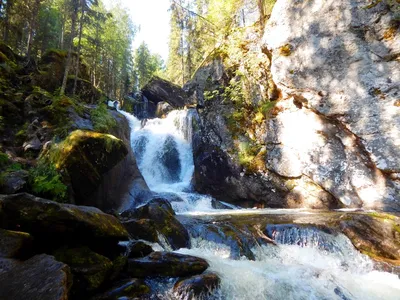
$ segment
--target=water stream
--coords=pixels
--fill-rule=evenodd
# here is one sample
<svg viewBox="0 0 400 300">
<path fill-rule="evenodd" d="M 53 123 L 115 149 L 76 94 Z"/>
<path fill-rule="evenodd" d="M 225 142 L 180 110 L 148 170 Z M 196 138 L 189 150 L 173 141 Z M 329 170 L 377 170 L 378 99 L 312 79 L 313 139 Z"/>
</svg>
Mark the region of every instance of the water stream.
<svg viewBox="0 0 400 300">
<path fill-rule="evenodd" d="M 191 140 L 192 136 L 192 120 L 197 116 L 194 110 L 172 111 L 165 119 L 151 119 L 145 124 L 128 113 L 122 112 L 129 120 L 132 132 L 131 141 L 141 173 L 152 191 L 170 196 L 174 210 L 186 220 L 191 237 L 192 249 L 181 249 L 177 252 L 205 258 L 210 264 L 209 270 L 217 273 L 221 279 L 221 288 L 206 299 L 286 299 L 340 299 L 344 300 L 357 299 L 400 299 L 400 280 L 398 275 L 374 270 L 373 262 L 367 257 L 358 252 L 347 237 L 340 233 L 328 232 L 312 227 L 300 227 L 291 225 L 281 226 L 267 226 L 266 232 L 277 244 L 261 243 L 248 232 L 236 227 L 233 223 L 217 221 L 217 216 L 223 216 L 228 220 L 244 214 L 250 218 L 255 215 L 267 216 L 276 215 L 304 215 L 313 213 L 303 210 L 247 210 L 243 209 L 223 210 L 212 209 L 212 197 L 193 192 L 191 182 L 194 170 Z M 160 290 L 159 299 L 177 299 L 171 292 L 164 288 Z M 240 232 L 238 241 L 226 232 Z M 163 282 L 164 286 L 171 286 L 173 282 Z M 247 252 L 242 250 L 244 245 L 248 248 Z"/>
</svg>

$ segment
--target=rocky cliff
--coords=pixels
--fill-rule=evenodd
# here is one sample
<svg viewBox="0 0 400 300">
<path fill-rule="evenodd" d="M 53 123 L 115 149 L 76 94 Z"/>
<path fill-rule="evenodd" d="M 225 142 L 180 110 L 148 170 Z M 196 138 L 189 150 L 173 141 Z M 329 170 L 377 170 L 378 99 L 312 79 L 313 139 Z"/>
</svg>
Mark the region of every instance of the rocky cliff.
<svg viewBox="0 0 400 300">
<path fill-rule="evenodd" d="M 197 190 L 210 193 L 227 201 L 236 202 L 249 201 L 251 205 L 282 207 L 364 207 L 388 210 L 399 210 L 400 134 L 400 64 L 399 4 L 395 1 L 379 1 L 372 5 L 367 1 L 284 1 L 278 0 L 260 38 L 249 49 L 263 59 L 265 63 L 260 65 L 260 74 L 267 65 L 268 73 L 252 85 L 265 87 L 259 91 L 266 91 L 269 98 L 264 104 L 257 104 L 257 97 L 253 95 L 251 104 L 239 106 L 223 97 L 218 97 L 206 102 L 204 111 L 200 113 L 202 130 L 194 143 Z M 224 75 L 216 76 L 222 70 L 211 65 L 212 71 L 205 74 L 202 70 L 189 85 L 201 86 L 202 81 L 204 89 L 226 89 L 230 70 L 225 68 Z M 260 113 L 254 113 L 257 108 Z"/>
</svg>

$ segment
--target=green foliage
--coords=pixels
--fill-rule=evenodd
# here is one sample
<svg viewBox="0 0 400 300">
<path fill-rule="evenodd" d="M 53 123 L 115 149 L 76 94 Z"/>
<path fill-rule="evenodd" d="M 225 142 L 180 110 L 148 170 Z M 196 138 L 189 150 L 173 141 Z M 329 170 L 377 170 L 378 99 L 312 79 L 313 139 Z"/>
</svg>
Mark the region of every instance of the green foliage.
<svg viewBox="0 0 400 300">
<path fill-rule="evenodd" d="M 0 152 L 0 168 L 2 168 L 8 165 L 10 161 L 9 162 L 9 158 L 8 155 L 2 152 Z"/>
<path fill-rule="evenodd" d="M 30 170 L 29 179 L 30 184 L 33 192 L 38 195 L 47 198 L 60 202 L 65 202 L 67 194 L 67 186 L 62 182 L 62 178 L 53 164 L 48 162 L 40 159 L 36 167 Z"/>
<path fill-rule="evenodd" d="M 91 117 L 95 131 L 103 133 L 107 133 L 109 132 L 111 128 L 115 127 L 117 124 L 115 119 L 110 115 L 106 105 L 104 103 L 100 103 L 91 113 Z"/>
</svg>

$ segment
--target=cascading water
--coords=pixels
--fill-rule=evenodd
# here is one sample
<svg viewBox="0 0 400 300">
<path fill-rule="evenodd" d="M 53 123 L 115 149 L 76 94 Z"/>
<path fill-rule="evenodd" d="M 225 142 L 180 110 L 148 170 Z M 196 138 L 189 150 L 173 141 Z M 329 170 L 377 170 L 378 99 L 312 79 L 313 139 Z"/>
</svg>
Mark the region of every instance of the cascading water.
<svg viewBox="0 0 400 300">
<path fill-rule="evenodd" d="M 263 216 L 296 214 L 301 215 L 309 212 L 298 210 L 215 210 L 211 206 L 212 197 L 192 193 L 191 184 L 194 169 L 191 144 L 192 132 L 192 121 L 196 112 L 192 110 L 172 111 L 165 119 L 151 119 L 145 124 L 129 114 L 122 112 L 128 119 L 132 130 L 131 141 L 138 163 L 139 168 L 150 189 L 155 192 L 169 196 L 174 195 L 180 200 L 171 202 L 175 210 L 190 222 L 186 225 L 192 237 L 190 249 L 181 249 L 177 252 L 205 258 L 210 264 L 209 270 L 218 274 L 221 279 L 221 286 L 215 294 L 205 299 L 286 299 L 339 299 L 343 300 L 358 299 L 400 299 L 400 280 L 397 275 L 374 270 L 374 264 L 368 257 L 357 252 L 348 238 L 342 234 L 310 227 L 301 227 L 293 225 L 269 225 L 260 229 L 267 234 L 270 240 L 266 242 L 260 242 L 250 231 L 237 228 L 233 225 L 215 218 L 224 214 L 228 220 L 244 214 Z M 169 289 L 175 281 L 167 281 L 162 282 L 154 281 L 154 286 L 161 286 L 158 299 L 177 299 Z M 239 238 L 235 239 L 234 233 L 240 233 Z M 248 247 L 248 251 L 243 250 L 245 243 Z M 192 218 L 194 225 L 189 227 Z M 270 244 L 272 239 L 276 244 Z"/>
<path fill-rule="evenodd" d="M 192 149 L 192 123 L 197 111 L 193 109 L 187 110 L 177 110 L 173 111 L 164 119 L 150 119 L 144 122 L 125 112 L 121 111 L 129 120 L 132 132 L 131 137 L 131 141 L 132 147 L 138 162 L 138 166 L 147 184 L 152 191 L 163 194 L 167 198 L 171 196 L 171 193 L 177 196 L 172 203 L 174 209 L 178 212 L 201 210 L 212 210 L 211 197 L 194 193 L 192 191 L 191 181 L 193 176 L 194 168 Z"/>
</svg>

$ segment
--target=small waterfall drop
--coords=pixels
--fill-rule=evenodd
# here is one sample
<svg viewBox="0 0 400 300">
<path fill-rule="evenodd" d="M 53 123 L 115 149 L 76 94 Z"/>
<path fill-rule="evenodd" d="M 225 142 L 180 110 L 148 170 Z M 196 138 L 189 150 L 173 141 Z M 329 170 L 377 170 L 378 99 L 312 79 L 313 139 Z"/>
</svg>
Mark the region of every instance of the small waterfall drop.
<svg viewBox="0 0 400 300">
<path fill-rule="evenodd" d="M 131 144 L 137 160 L 138 166 L 145 180 L 151 191 L 159 193 L 167 198 L 173 198 L 172 205 L 176 212 L 197 211 L 207 211 L 212 210 L 212 197 L 205 195 L 201 195 L 193 192 L 191 183 L 194 171 L 194 166 L 192 149 L 193 121 L 197 114 L 196 109 L 187 109 L 183 110 L 175 110 L 169 113 L 165 119 L 149 119 L 145 121 L 140 121 L 135 117 L 123 111 L 119 111 L 129 120 L 132 132 L 131 137 Z"/>
</svg>

